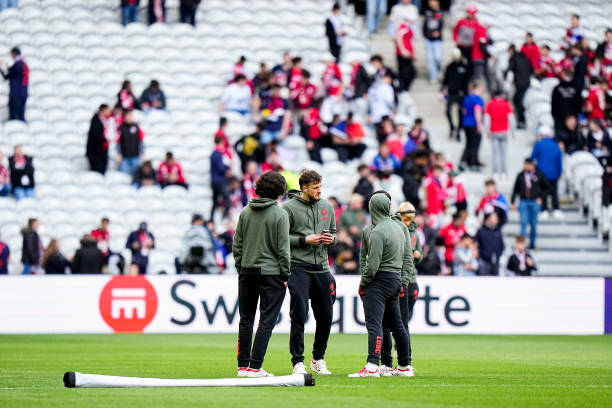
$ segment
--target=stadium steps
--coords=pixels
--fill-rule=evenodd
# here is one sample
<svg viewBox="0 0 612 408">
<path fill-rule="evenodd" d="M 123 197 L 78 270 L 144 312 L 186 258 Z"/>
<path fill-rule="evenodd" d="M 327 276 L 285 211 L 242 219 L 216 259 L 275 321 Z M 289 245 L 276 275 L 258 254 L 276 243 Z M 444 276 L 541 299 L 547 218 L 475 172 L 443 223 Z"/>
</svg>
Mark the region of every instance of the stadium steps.
<svg viewBox="0 0 612 408">
<path fill-rule="evenodd" d="M 544 276 L 612 276 L 612 256 L 597 235 L 596 231 L 588 225 L 586 217 L 574 206 L 562 206 L 564 218 L 560 220 L 551 218 L 538 221 L 538 237 L 536 243 L 537 250 L 532 251 L 538 267 L 537 275 Z M 520 231 L 518 212 L 511 212 L 508 222 L 503 231 L 507 257 L 511 254 L 514 238 Z"/>
</svg>

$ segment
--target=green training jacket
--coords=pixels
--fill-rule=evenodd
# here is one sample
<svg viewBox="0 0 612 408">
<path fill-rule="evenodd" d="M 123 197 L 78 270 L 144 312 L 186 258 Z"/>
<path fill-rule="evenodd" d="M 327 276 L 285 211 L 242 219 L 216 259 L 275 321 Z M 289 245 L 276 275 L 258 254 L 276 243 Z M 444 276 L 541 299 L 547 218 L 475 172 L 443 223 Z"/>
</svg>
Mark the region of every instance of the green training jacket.
<svg viewBox="0 0 612 408">
<path fill-rule="evenodd" d="M 282 207 L 286 212 L 289 218 L 289 235 L 291 250 L 291 262 L 295 264 L 300 264 L 304 267 L 306 271 L 314 273 L 322 273 L 329 272 L 327 245 L 323 244 L 316 246 L 305 244 L 305 237 L 312 234 L 319 234 L 324 230 L 329 230 L 334 237 L 334 241 L 331 245 L 337 243 L 336 224 L 334 210 L 331 204 L 326 200 L 322 199 L 316 202 L 304 200 L 301 196 L 301 191 L 297 190 L 290 190 L 288 194 L 289 199 Z"/>
<path fill-rule="evenodd" d="M 361 276 L 360 287 L 365 288 L 373 279 L 377 272 L 381 271 L 398 273 L 401 276 L 403 266 L 408 260 L 404 253 L 405 241 L 405 236 L 402 228 L 390 217 L 390 200 L 383 194 L 378 193 L 372 196 L 369 203 L 369 207 L 372 220 L 372 224 L 367 226 L 362 233 L 362 242 L 360 258 L 360 266 Z"/>
<path fill-rule="evenodd" d="M 410 232 L 408 228 L 401 220 L 401 216 L 398 212 L 391 217 L 401 228 L 404 234 L 405 245 L 404 246 L 404 261 L 401 274 L 402 280 L 402 284 L 406 286 L 410 283 L 416 282 L 416 269 L 414 263 L 413 252 L 411 242 Z"/>
<path fill-rule="evenodd" d="M 284 280 L 288 279 L 290 272 L 289 222 L 286 212 L 279 207 L 277 200 L 266 198 L 254 198 L 241 212 L 234 237 L 233 252 L 236 268 L 239 274 L 281 275 Z"/>
</svg>

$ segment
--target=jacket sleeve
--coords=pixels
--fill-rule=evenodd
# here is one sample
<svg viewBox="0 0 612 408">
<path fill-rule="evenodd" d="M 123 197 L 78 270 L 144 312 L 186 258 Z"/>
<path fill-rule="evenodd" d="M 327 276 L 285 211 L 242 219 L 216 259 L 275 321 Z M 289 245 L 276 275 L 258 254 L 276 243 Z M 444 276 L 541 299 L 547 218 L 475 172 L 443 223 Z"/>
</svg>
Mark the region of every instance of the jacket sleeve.
<svg viewBox="0 0 612 408">
<path fill-rule="evenodd" d="M 277 225 L 277 255 L 279 263 L 281 277 L 283 281 L 287 281 L 290 274 L 290 265 L 291 257 L 290 253 L 289 230 L 289 218 L 287 214 L 283 212 Z"/>
<path fill-rule="evenodd" d="M 289 222 L 290 230 L 289 237 L 290 243 L 290 247 L 294 248 L 295 247 L 304 247 L 306 246 L 305 241 L 305 236 L 294 234 L 291 233 L 291 227 L 293 223 L 293 216 L 292 212 L 288 206 L 284 204 L 283 209 L 283 210 L 287 212 Z"/>
<path fill-rule="evenodd" d="M 334 241 L 330 244 L 328 246 L 334 245 L 338 243 L 337 230 L 336 226 L 335 213 L 332 207 L 330 211 L 329 209 L 330 225 L 330 232 L 333 236 L 334 237 Z"/>
<path fill-rule="evenodd" d="M 516 178 L 515 181 L 511 198 L 511 200 L 510 204 L 514 204 L 516 197 L 519 196 L 520 198 L 520 194 L 519 177 L 520 179 L 522 173 L 519 173 Z"/>
<path fill-rule="evenodd" d="M 242 256 L 243 254 L 243 238 L 242 225 L 243 223 L 242 218 L 242 214 L 239 218 L 235 234 L 232 248 L 232 252 L 235 262 L 235 266 L 238 273 L 240 273 Z"/>
<path fill-rule="evenodd" d="M 367 255 L 368 257 L 366 261 L 365 269 L 362 273 L 360 284 L 361 287 L 366 287 L 373 279 L 379 268 L 382 258 L 384 243 L 384 237 L 382 233 L 375 229 L 373 229 L 370 235 L 369 246 Z"/>
<path fill-rule="evenodd" d="M 409 281 L 409 272 L 415 268 L 414 263 L 413 252 L 412 248 L 410 235 L 409 230 L 405 227 L 403 227 L 405 237 L 404 254 L 401 275 L 403 285 L 408 285 Z"/>
<path fill-rule="evenodd" d="M 359 261 L 360 273 L 363 276 L 365 272 L 367 258 L 368 246 L 369 237 L 366 236 L 366 228 L 363 229 L 361 236 L 361 240 L 360 257 Z"/>
</svg>

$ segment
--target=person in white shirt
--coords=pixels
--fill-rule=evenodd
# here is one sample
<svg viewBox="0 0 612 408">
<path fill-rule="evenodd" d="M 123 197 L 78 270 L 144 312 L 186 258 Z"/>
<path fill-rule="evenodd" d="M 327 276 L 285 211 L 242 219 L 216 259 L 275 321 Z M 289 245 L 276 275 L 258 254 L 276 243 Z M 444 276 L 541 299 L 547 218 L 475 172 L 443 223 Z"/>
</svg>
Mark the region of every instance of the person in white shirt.
<svg viewBox="0 0 612 408">
<path fill-rule="evenodd" d="M 250 104 L 252 95 L 252 91 L 247 82 L 246 77 L 242 74 L 237 74 L 233 83 L 226 87 L 221 97 L 220 108 L 220 113 L 227 112 L 225 111 L 236 112 L 246 116 L 250 111 Z"/>
<path fill-rule="evenodd" d="M 379 125 L 384 116 L 392 117 L 395 109 L 395 96 L 390 73 L 386 73 L 381 80 L 375 82 L 370 88 L 368 92 L 368 96 L 370 111 L 370 122 Z"/>
<path fill-rule="evenodd" d="M 340 17 L 340 5 L 336 2 L 332 8 L 332 12 L 326 21 L 325 28 L 329 43 L 329 50 L 336 60 L 336 62 L 340 62 L 341 49 L 344 43 L 344 38 L 347 33 L 344 28 L 343 24 Z"/>
<path fill-rule="evenodd" d="M 414 5 L 412 0 L 400 0 L 400 2 L 391 8 L 390 16 L 388 26 L 388 33 L 391 38 L 395 38 L 397 28 L 401 25 L 402 21 L 406 15 L 415 16 L 419 16 L 418 8 Z M 419 34 L 419 22 L 418 18 L 415 18 L 411 25 L 412 32 L 415 33 L 415 39 Z"/>
</svg>

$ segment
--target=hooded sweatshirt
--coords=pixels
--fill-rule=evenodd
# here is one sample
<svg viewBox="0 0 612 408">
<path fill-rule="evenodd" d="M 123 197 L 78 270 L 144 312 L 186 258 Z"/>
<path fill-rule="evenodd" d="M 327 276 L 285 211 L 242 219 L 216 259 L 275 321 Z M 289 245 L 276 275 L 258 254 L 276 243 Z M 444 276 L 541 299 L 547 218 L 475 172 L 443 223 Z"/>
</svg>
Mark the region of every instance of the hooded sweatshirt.
<svg viewBox="0 0 612 408">
<path fill-rule="evenodd" d="M 407 226 L 402 222 L 401 218 L 401 214 L 397 213 L 391 217 L 401 228 L 404 234 L 404 261 L 402 267 L 401 276 L 402 280 L 402 284 L 406 286 L 412 282 L 416 282 L 416 269 L 414 264 L 413 251 L 411 241 L 410 232 Z M 410 277 L 412 273 L 414 276 Z"/>
<path fill-rule="evenodd" d="M 370 213 L 372 217 L 372 223 L 363 229 L 362 238 L 362 244 L 360 258 L 360 267 L 361 275 L 360 288 L 366 288 L 374 278 L 377 272 L 381 271 L 396 273 L 401 276 L 403 266 L 406 260 L 404 255 L 405 241 L 405 235 L 403 229 L 390 217 L 390 200 L 383 194 L 374 194 L 370 200 L 369 205 Z"/>
<path fill-rule="evenodd" d="M 233 251 L 236 268 L 239 274 L 266 275 L 280 275 L 285 282 L 289 279 L 290 271 L 289 221 L 287 215 L 278 205 L 276 200 L 268 198 L 253 198 L 240 215 L 234 238 Z"/>
<path fill-rule="evenodd" d="M 316 273 L 324 273 L 329 272 L 329 266 L 327 250 L 328 245 L 322 244 L 317 246 L 305 244 L 305 239 L 308 235 L 315 234 L 319 234 L 324 230 L 329 230 L 334 237 L 334 242 L 328 246 L 333 245 L 337 243 L 336 224 L 333 206 L 326 200 L 322 199 L 318 201 L 308 201 L 303 199 L 299 190 L 290 190 L 288 194 L 290 199 L 283 205 L 283 208 L 289 216 L 291 252 L 291 262 L 295 264 L 301 264 L 307 272 Z"/>
</svg>

